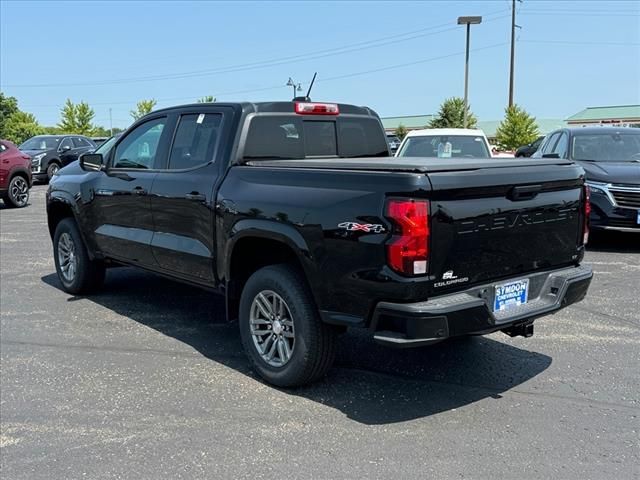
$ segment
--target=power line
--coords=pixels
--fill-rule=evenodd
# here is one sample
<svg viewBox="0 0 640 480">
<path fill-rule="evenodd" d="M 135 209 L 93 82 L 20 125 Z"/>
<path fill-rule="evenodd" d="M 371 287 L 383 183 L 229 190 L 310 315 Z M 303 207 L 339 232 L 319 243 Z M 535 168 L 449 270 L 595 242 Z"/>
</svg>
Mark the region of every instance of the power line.
<svg viewBox="0 0 640 480">
<path fill-rule="evenodd" d="M 317 82 L 321 82 L 330 81 L 373 73 L 415 65 L 448 58 L 460 55 L 464 55 L 466 51 L 457 52 L 440 56 L 406 63 L 393 65 L 385 67 L 353 73 L 317 80 Z M 469 50 L 475 52 L 494 48 L 508 44 L 508 42 L 499 43 Z"/>
<path fill-rule="evenodd" d="M 586 41 L 574 41 L 552 40 L 520 40 L 520 42 L 525 43 L 543 44 L 574 45 L 579 45 L 608 46 L 640 46 L 640 43 L 628 42 L 618 42 L 596 41 L 592 42 Z"/>
<path fill-rule="evenodd" d="M 623 13 L 603 12 L 600 13 L 596 12 L 583 12 L 585 13 L 578 12 L 546 11 L 548 12 L 538 11 L 533 11 L 525 10 L 520 14 L 525 15 L 550 16 L 562 16 L 583 17 L 596 16 L 600 17 L 604 16 L 611 17 L 617 17 L 621 16 L 628 17 L 635 17 L 640 16 L 640 11 L 636 11 Z"/>
<path fill-rule="evenodd" d="M 343 54 L 394 44 L 450 31 L 459 28 L 448 23 L 433 26 L 413 31 L 380 38 L 380 39 L 357 43 L 346 46 L 280 58 L 225 67 L 187 72 L 139 77 L 90 82 L 47 84 L 29 84 L 21 85 L 11 84 L 3 86 L 14 88 L 35 88 L 73 86 L 91 86 L 121 84 L 180 79 L 215 75 L 271 67 L 285 64 L 294 63 Z M 492 18 L 486 21 L 494 21 L 507 17 L 505 15 Z M 495 15 L 505 11 L 501 10 L 488 15 Z"/>
<path fill-rule="evenodd" d="M 315 82 L 325 82 L 358 76 L 406 67 L 430 62 L 465 54 L 464 51 L 460 51 L 452 53 L 404 63 L 396 64 L 378 68 L 344 74 L 325 78 L 320 78 Z M 247 93 L 253 93 L 271 90 L 282 89 L 283 85 L 279 85 L 250 89 L 221 92 L 214 92 L 213 95 L 217 97 Z M 102 105 L 116 105 L 125 104 L 130 105 L 135 104 L 137 100 L 130 101 L 110 102 L 91 103 L 91 106 Z M 471 49 L 472 52 L 480 51 L 494 48 L 506 45 L 507 42 L 500 43 Z M 159 102 L 183 100 L 197 98 L 193 95 L 186 97 L 161 98 L 155 99 Z M 45 105 L 48 107 L 55 107 L 59 108 L 63 105 Z M 26 108 L 33 108 L 39 106 L 33 105 L 25 105 Z M 43 104 L 38 107 L 44 107 Z"/>
</svg>

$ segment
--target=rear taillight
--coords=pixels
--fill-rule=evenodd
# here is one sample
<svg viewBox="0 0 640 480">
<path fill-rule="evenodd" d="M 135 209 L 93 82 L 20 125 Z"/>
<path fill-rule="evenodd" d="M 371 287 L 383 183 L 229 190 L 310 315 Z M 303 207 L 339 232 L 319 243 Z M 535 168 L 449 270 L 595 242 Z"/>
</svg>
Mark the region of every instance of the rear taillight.
<svg viewBox="0 0 640 480">
<path fill-rule="evenodd" d="M 405 199 L 389 199 L 386 206 L 386 216 L 394 223 L 393 235 L 387 247 L 387 254 L 389 266 L 398 273 L 405 275 L 423 275 L 427 273 L 428 249 L 429 236 L 430 232 L 429 225 L 429 209 L 427 200 Z"/>
<path fill-rule="evenodd" d="M 590 199 L 590 187 L 587 185 L 583 185 L 584 210 L 584 221 L 583 226 L 584 224 L 583 233 L 583 245 L 586 245 L 588 243 L 589 235 L 589 229 L 591 208 Z"/>
</svg>

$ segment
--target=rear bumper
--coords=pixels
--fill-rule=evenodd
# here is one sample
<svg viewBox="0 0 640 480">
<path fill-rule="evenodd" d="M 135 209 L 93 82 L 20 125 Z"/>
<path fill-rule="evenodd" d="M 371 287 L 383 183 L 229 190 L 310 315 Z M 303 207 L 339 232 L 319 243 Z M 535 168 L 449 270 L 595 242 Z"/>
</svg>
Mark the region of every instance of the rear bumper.
<svg viewBox="0 0 640 480">
<path fill-rule="evenodd" d="M 384 302 L 378 303 L 373 314 L 372 325 L 375 340 L 386 345 L 401 347 L 420 346 L 438 342 L 447 338 L 466 335 L 484 334 L 529 324 L 537 318 L 555 311 L 582 300 L 586 294 L 593 275 L 590 267 L 580 266 L 516 277 L 511 280 L 529 279 L 529 299 L 527 303 L 501 312 L 493 312 L 491 307 L 494 301 L 495 286 L 509 282 L 509 278 L 498 282 L 474 287 L 464 291 L 433 298 L 427 301 L 407 304 Z"/>
</svg>

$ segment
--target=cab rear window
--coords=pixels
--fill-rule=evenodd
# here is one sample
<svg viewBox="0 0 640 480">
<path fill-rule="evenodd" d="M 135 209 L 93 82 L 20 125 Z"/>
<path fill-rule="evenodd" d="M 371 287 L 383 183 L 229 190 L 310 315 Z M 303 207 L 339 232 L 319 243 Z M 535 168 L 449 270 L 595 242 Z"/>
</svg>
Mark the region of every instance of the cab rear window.
<svg viewBox="0 0 640 480">
<path fill-rule="evenodd" d="M 384 134 L 379 122 L 372 118 L 338 118 L 334 120 L 313 120 L 290 116 L 256 116 L 251 121 L 245 145 L 244 159 L 283 159 L 320 158 L 344 158 L 388 156 L 388 149 Z"/>
</svg>

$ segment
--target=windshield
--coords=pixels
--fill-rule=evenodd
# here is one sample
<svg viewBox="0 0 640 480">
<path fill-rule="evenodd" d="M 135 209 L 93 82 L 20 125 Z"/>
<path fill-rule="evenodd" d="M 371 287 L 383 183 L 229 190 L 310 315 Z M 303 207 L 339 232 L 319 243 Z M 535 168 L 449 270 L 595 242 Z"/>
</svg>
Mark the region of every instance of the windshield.
<svg viewBox="0 0 640 480">
<path fill-rule="evenodd" d="M 487 148 L 484 140 L 482 136 L 460 135 L 431 135 L 427 136 L 417 136 L 407 138 L 404 145 L 398 155 L 401 157 L 427 157 L 450 158 L 490 158 L 491 156 Z"/>
<path fill-rule="evenodd" d="M 57 149 L 59 143 L 62 137 L 40 137 L 36 136 L 26 141 L 19 146 L 20 150 L 44 150 Z"/>
<path fill-rule="evenodd" d="M 578 133 L 573 137 L 572 148 L 572 156 L 573 160 L 593 161 L 597 162 L 628 161 L 640 160 L 640 129 L 629 128 L 627 131 L 613 130 L 606 131 L 603 126 L 603 131 L 599 132 L 586 134 Z"/>
</svg>

